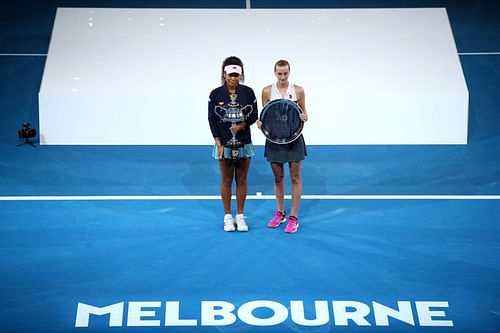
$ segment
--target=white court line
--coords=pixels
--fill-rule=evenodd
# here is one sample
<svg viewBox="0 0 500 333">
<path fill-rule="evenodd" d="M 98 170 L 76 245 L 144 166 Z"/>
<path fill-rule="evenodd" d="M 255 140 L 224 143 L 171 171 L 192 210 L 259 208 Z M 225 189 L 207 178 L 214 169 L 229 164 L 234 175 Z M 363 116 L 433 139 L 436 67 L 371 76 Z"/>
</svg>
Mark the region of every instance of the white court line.
<svg viewBox="0 0 500 333">
<path fill-rule="evenodd" d="M 251 9 L 251 1 L 250 0 L 246 0 L 246 9 Z"/>
<path fill-rule="evenodd" d="M 466 52 L 462 53 L 458 53 L 458 55 L 467 55 L 465 56 L 472 55 L 500 55 L 500 52 Z"/>
<path fill-rule="evenodd" d="M 48 55 L 46 54 L 18 54 L 0 53 L 0 56 L 44 56 L 44 57 Z"/>
<path fill-rule="evenodd" d="M 459 52 L 458 55 L 461 56 L 466 56 L 485 55 L 500 55 L 500 52 Z M 26 57 L 33 56 L 38 56 L 45 57 L 48 55 L 46 54 L 31 54 L 11 53 L 0 53 L 0 56 L 28 56 Z M 251 10 L 250 2 L 251 1 L 247 0 L 247 4 L 246 8 Z"/>
<path fill-rule="evenodd" d="M 0 201 L 90 201 L 117 200 L 121 201 L 130 200 L 220 200 L 220 195 L 167 195 L 165 196 L 0 196 Z M 500 195 L 302 195 L 302 200 L 500 200 Z M 274 195 L 248 195 L 247 200 L 275 200 Z M 285 195 L 285 199 L 291 199 L 291 195 Z"/>
</svg>

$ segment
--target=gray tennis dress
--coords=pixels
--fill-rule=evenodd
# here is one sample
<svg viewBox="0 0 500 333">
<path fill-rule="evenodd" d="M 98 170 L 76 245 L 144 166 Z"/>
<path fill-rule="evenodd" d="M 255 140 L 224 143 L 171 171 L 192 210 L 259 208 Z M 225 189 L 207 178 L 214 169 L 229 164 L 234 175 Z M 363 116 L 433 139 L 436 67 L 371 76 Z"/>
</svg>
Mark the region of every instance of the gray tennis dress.
<svg viewBox="0 0 500 333">
<path fill-rule="evenodd" d="M 297 139 L 290 143 L 286 144 L 276 144 L 266 139 L 265 146 L 265 151 L 264 155 L 270 163 L 279 163 L 294 162 L 304 160 L 307 155 L 307 151 L 303 135 L 301 134 Z M 290 82 L 284 97 L 281 95 L 277 87 L 276 82 L 272 84 L 270 100 L 285 98 L 295 102 L 298 100 L 295 91 L 294 85 Z"/>
</svg>

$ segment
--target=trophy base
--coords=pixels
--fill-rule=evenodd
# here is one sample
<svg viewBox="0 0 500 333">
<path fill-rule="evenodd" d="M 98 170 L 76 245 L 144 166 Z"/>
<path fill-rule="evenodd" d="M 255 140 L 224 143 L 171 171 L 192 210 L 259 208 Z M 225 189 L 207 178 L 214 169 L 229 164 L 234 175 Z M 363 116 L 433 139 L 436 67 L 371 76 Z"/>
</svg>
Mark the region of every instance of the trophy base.
<svg viewBox="0 0 500 333">
<path fill-rule="evenodd" d="M 236 160 L 247 158 L 244 155 L 244 151 L 243 147 L 224 147 L 224 157 L 225 159 Z"/>
</svg>

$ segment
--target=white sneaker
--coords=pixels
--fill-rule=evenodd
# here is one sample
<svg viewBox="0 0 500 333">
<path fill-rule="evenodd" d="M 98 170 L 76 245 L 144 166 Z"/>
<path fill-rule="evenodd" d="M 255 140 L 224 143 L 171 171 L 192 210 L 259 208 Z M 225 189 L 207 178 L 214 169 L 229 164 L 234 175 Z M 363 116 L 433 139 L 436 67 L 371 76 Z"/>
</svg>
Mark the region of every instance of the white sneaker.
<svg viewBox="0 0 500 333">
<path fill-rule="evenodd" d="M 224 219 L 224 231 L 229 232 L 235 231 L 235 227 L 234 225 L 235 221 L 231 214 L 225 214 Z"/>
<path fill-rule="evenodd" d="M 248 226 L 246 222 L 246 217 L 242 214 L 237 214 L 236 216 L 236 220 L 237 230 L 241 232 L 245 232 L 248 231 Z"/>
</svg>

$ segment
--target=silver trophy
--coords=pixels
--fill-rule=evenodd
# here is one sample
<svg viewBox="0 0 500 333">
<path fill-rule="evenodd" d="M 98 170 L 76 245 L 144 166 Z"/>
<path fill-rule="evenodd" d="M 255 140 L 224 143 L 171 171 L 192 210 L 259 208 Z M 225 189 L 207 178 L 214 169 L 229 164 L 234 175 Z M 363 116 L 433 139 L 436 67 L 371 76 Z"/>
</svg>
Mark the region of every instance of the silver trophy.
<svg viewBox="0 0 500 333">
<path fill-rule="evenodd" d="M 235 127 L 237 123 L 245 121 L 248 117 L 253 111 L 253 105 L 247 105 L 242 107 L 236 100 L 238 95 L 234 93 L 230 95 L 231 102 L 226 106 L 216 106 L 214 110 L 216 114 L 220 117 L 222 122 L 231 122 L 231 129 Z M 244 144 L 236 138 L 236 135 L 233 131 L 232 138 L 224 145 L 224 158 L 227 159 L 236 160 L 244 158 L 243 148 Z"/>
</svg>

